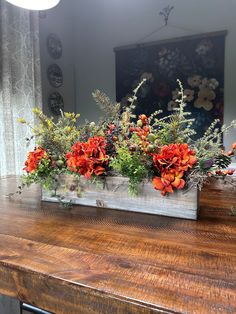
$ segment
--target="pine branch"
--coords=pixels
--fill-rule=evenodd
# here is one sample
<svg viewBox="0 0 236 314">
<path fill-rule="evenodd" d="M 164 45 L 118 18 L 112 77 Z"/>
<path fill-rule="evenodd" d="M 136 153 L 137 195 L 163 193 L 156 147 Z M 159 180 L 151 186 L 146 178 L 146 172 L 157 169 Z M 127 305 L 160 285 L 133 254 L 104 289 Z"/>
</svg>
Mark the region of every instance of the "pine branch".
<svg viewBox="0 0 236 314">
<path fill-rule="evenodd" d="M 118 103 L 113 103 L 107 95 L 99 90 L 95 90 L 92 94 L 93 97 L 95 101 L 103 112 L 104 116 L 104 120 L 108 121 L 113 121 L 118 119 L 120 111 L 120 104 Z"/>
</svg>

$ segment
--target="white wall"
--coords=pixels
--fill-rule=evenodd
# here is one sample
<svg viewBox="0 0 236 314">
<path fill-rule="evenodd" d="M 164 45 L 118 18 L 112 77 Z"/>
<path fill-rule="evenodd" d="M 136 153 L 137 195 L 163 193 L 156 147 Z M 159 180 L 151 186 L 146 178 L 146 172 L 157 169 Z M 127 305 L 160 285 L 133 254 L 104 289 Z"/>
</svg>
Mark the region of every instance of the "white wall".
<svg viewBox="0 0 236 314">
<path fill-rule="evenodd" d="M 52 115 L 48 107 L 48 99 L 50 92 L 57 91 L 62 95 L 64 99 L 65 111 L 75 111 L 75 98 L 74 65 L 74 55 L 73 34 L 74 32 L 71 14 L 73 13 L 72 6 L 73 2 L 70 0 L 64 0 L 56 7 L 50 10 L 46 11 L 46 18 L 40 19 L 40 38 L 41 60 L 42 76 L 43 98 L 43 107 L 45 114 Z M 57 63 L 62 69 L 64 77 L 64 81 L 62 86 L 58 88 L 53 88 L 49 83 L 47 77 L 47 67 L 53 63 Z M 61 38 L 63 47 L 62 57 L 59 59 L 53 59 L 49 54 L 47 48 L 47 38 L 50 33 L 55 33 Z M 69 1 L 72 5 L 67 5 Z"/>
<path fill-rule="evenodd" d="M 77 97 L 76 110 L 87 118 L 96 121 L 100 113 L 92 99 L 91 93 L 94 89 L 99 88 L 115 99 L 115 56 L 113 51 L 113 47 L 135 43 L 148 34 L 162 25 L 163 21 L 157 13 L 168 4 L 173 4 L 175 7 L 170 19 L 170 23 L 179 27 L 185 28 L 186 30 L 176 29 L 172 27 L 168 27 L 160 32 L 154 34 L 145 41 L 151 41 L 182 36 L 227 29 L 229 32 L 226 39 L 225 88 L 225 123 L 229 122 L 232 118 L 236 118 L 236 82 L 235 78 L 236 74 L 236 21 L 235 17 L 236 7 L 236 0 L 171 0 L 167 2 L 162 0 L 73 0 L 73 11 L 75 23 L 74 41 L 76 46 L 75 52 Z M 236 140 L 236 130 L 226 137 L 225 142 L 227 149 L 231 142 Z"/>
</svg>

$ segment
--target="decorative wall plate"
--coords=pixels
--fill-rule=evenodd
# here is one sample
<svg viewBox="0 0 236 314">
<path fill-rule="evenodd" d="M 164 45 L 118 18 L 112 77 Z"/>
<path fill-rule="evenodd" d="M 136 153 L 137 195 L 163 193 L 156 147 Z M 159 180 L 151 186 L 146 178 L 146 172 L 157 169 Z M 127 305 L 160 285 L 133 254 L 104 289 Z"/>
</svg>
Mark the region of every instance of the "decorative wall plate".
<svg viewBox="0 0 236 314">
<path fill-rule="evenodd" d="M 61 68 L 56 64 L 50 64 L 47 71 L 48 82 L 49 80 L 50 85 L 56 88 L 60 87 L 63 83 L 63 74 Z"/>
<path fill-rule="evenodd" d="M 59 59 L 62 55 L 62 43 L 60 38 L 55 34 L 50 34 L 47 39 L 47 48 L 49 53 L 51 57 L 55 59 Z"/>
<path fill-rule="evenodd" d="M 64 102 L 63 98 L 60 93 L 56 92 L 54 92 L 50 94 L 48 100 L 48 106 L 53 115 L 58 116 L 60 115 L 60 110 L 64 111 Z"/>
</svg>

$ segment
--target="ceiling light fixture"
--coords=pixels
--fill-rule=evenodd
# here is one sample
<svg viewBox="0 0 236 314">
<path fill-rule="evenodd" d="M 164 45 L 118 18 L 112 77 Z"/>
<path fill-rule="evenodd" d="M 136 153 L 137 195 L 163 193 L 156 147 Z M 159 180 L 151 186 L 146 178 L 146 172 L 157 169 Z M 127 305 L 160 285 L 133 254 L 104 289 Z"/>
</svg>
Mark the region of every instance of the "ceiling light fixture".
<svg viewBox="0 0 236 314">
<path fill-rule="evenodd" d="M 5 0 L 8 2 L 14 5 L 25 9 L 34 10 L 46 10 L 54 7 L 61 1 L 59 0 Z"/>
</svg>

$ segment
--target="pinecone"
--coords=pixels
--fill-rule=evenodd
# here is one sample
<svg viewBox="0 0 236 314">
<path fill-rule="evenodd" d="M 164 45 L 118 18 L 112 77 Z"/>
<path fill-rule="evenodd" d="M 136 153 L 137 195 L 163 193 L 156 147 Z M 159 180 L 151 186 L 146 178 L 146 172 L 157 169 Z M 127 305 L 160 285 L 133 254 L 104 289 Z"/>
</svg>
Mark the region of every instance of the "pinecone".
<svg viewBox="0 0 236 314">
<path fill-rule="evenodd" d="M 214 165 L 221 169 L 227 168 L 231 163 L 231 158 L 228 156 L 224 154 L 221 154 L 216 157 L 215 157 L 214 161 Z"/>
</svg>

